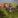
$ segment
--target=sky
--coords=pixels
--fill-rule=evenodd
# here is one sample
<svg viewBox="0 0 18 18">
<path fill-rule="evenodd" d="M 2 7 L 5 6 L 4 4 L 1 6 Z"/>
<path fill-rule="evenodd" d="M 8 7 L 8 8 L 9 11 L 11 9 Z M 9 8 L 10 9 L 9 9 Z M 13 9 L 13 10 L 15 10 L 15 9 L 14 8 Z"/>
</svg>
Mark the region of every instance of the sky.
<svg viewBox="0 0 18 18">
<path fill-rule="evenodd" d="M 14 0 L 9 1 L 11 0 L 0 0 L 0 3 L 8 2 L 8 3 L 10 2 L 14 2 Z"/>
<path fill-rule="evenodd" d="M 9 1 L 11 0 L 0 0 L 0 3 L 9 2 L 7 3 L 12 2 L 14 2 L 14 0 Z M 15 0 L 15 1 L 16 1 L 17 0 Z M 17 1 L 18 3 L 18 0 Z"/>
</svg>

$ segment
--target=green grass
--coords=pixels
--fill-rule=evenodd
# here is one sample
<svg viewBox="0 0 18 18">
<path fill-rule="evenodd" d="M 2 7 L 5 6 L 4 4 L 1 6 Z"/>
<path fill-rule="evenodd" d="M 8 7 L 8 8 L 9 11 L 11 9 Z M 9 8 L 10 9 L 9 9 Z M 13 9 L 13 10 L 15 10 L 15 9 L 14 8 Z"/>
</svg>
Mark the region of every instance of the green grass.
<svg viewBox="0 0 18 18">
<path fill-rule="evenodd" d="M 17 14 L 18 9 L 15 10 L 17 11 L 13 13 L 12 11 L 11 13 L 9 12 L 7 13 L 7 11 L 3 9 L 4 11 L 4 15 L 5 13 L 7 17 L 8 15 L 8 18 L 11 18 L 9 17 L 13 18 L 18 18 L 18 12 Z"/>
</svg>

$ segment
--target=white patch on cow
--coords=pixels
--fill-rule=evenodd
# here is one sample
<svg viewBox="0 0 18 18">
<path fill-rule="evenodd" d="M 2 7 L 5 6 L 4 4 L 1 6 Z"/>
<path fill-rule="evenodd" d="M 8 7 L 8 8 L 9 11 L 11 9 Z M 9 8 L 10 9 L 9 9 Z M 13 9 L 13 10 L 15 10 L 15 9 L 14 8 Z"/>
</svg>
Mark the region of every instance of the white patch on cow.
<svg viewBox="0 0 18 18">
<path fill-rule="evenodd" d="M 10 13 L 11 11 L 11 7 L 9 11 Z"/>
<path fill-rule="evenodd" d="M 11 12 L 11 10 L 8 11 Z"/>
</svg>

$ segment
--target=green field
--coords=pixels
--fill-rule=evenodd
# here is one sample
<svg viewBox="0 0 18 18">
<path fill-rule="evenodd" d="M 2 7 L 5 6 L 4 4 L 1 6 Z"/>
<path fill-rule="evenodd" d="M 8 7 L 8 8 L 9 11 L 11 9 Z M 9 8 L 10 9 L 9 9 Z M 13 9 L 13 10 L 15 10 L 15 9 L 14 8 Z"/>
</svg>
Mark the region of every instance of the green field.
<svg viewBox="0 0 18 18">
<path fill-rule="evenodd" d="M 17 13 L 18 9 L 15 9 L 17 10 L 13 13 L 14 12 L 8 12 L 3 8 L 0 9 L 3 10 L 4 13 L 2 13 L 7 15 L 4 17 L 9 18 L 18 18 L 18 11 Z"/>
</svg>

